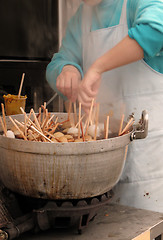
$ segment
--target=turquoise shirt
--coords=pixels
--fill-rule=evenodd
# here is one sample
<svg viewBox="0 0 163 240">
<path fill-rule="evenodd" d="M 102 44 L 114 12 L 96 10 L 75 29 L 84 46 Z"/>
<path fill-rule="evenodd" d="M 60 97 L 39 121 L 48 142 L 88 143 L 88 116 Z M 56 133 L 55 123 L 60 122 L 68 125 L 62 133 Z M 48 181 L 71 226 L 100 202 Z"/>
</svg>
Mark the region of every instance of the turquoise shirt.
<svg viewBox="0 0 163 240">
<path fill-rule="evenodd" d="M 147 64 L 152 68 L 158 72 L 163 73 L 163 0 L 128 0 L 127 5 L 127 11 L 128 33 L 131 39 L 135 39 L 144 50 L 144 59 Z M 70 64 L 77 67 L 83 78 L 82 63 L 82 33 L 81 29 L 83 4 L 81 4 L 75 15 L 72 17 L 68 23 L 66 33 L 64 38 L 62 42 L 62 45 L 58 53 L 54 54 L 53 58 L 47 67 L 46 76 L 48 82 L 53 89 L 60 94 L 56 88 L 56 82 L 57 76 L 61 73 L 63 66 Z M 92 31 L 117 25 L 119 22 L 121 14 L 123 4 L 123 0 L 103 0 L 101 3 L 93 7 L 92 26 L 91 32 Z"/>
</svg>

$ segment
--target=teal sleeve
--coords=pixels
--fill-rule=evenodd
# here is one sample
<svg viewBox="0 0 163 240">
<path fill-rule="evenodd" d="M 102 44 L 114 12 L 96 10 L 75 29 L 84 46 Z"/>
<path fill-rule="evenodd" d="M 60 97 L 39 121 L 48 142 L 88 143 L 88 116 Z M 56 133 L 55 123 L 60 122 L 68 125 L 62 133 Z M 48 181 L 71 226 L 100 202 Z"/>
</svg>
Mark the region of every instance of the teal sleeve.
<svg viewBox="0 0 163 240">
<path fill-rule="evenodd" d="M 129 25 L 129 29 L 128 33 L 131 38 L 136 40 L 143 49 L 144 51 L 145 59 L 149 59 L 153 57 L 162 55 L 163 47 L 163 1 L 159 0 L 130 0 L 128 5 L 129 17 L 130 20 L 128 21 Z"/>
<path fill-rule="evenodd" d="M 151 58 L 157 56 L 161 55 L 163 50 L 163 33 L 153 28 L 149 25 L 145 24 L 139 24 L 141 25 L 136 25 L 136 26 L 130 29 L 129 29 L 128 33 L 131 38 L 136 40 L 143 49 L 144 51 L 144 57 L 146 60 Z"/>
<path fill-rule="evenodd" d="M 70 20 L 68 23 L 66 31 L 65 37 L 63 38 L 62 45 L 58 53 L 54 54 L 54 55 L 51 61 L 48 65 L 46 71 L 46 78 L 51 87 L 59 94 L 64 98 L 64 96 L 57 90 L 56 85 L 56 80 L 58 76 L 61 72 L 63 67 L 66 65 L 72 65 L 76 67 L 79 71 L 80 72 L 82 77 L 83 77 L 82 64 L 82 45 L 81 43 L 82 39 L 81 34 L 82 34 L 81 30 L 82 8 L 82 3 L 81 5 L 76 13 Z"/>
</svg>

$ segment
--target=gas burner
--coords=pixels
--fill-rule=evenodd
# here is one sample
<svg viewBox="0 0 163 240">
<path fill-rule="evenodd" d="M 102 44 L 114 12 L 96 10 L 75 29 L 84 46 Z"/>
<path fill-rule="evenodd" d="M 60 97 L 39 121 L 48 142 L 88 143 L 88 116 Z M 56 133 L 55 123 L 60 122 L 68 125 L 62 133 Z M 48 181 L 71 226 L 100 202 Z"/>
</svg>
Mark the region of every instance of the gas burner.
<svg viewBox="0 0 163 240">
<path fill-rule="evenodd" d="M 90 221 L 94 219 L 97 214 L 98 210 L 108 203 L 113 196 L 113 192 L 110 191 L 101 195 L 89 198 L 82 199 L 64 200 L 51 200 L 30 198 L 14 193 L 4 187 L 0 192 L 0 216 L 4 216 L 2 219 L 0 235 L 0 239 L 7 240 L 7 239 L 11 240 L 16 238 L 23 233 L 31 230 L 35 230 L 35 232 L 47 230 L 51 228 L 68 228 L 72 226 L 76 227 L 79 234 L 81 234 L 83 229 L 87 227 Z"/>
<path fill-rule="evenodd" d="M 96 216 L 98 211 L 102 206 L 107 204 L 113 196 L 112 191 L 110 191 L 102 195 L 90 198 L 81 199 L 73 200 L 64 200 L 48 201 L 46 205 L 42 208 L 33 210 L 33 211 L 36 215 L 39 228 L 42 230 L 46 230 L 50 228 L 66 228 L 72 226 L 77 225 L 78 233 L 81 234 L 83 229 L 88 226 L 88 223 L 93 220 L 95 216 Z"/>
</svg>

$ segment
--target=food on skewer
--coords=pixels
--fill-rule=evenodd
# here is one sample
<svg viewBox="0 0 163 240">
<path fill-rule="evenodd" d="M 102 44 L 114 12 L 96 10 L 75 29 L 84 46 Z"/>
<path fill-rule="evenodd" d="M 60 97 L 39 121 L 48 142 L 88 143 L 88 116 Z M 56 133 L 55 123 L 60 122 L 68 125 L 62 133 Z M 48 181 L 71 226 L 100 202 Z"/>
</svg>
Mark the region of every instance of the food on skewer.
<svg viewBox="0 0 163 240">
<path fill-rule="evenodd" d="M 68 142 L 67 138 L 64 136 L 63 136 L 59 138 L 55 138 L 60 142 Z"/>
<path fill-rule="evenodd" d="M 76 138 L 74 142 L 83 142 L 83 139 L 81 138 L 77 138 L 77 140 Z"/>
<path fill-rule="evenodd" d="M 65 135 L 61 132 L 57 132 L 53 134 L 54 138 L 60 138 L 64 136 Z"/>
<path fill-rule="evenodd" d="M 65 139 L 66 137 L 68 141 L 70 141 L 74 140 L 73 136 L 71 135 L 66 134 L 65 136 L 64 134 Z"/>
<path fill-rule="evenodd" d="M 30 113 L 27 115 L 23 108 L 20 108 L 22 113 L 24 114 L 24 121 L 20 122 L 15 118 L 15 119 L 9 116 L 12 126 L 9 130 L 5 125 L 6 121 L 5 111 L 4 110 L 4 106 L 2 106 L 3 118 L 0 117 L 0 121 L 4 135 L 4 136 L 14 138 L 22 139 L 30 141 L 44 142 L 57 143 L 80 142 L 85 142 L 94 141 L 102 139 L 109 138 L 113 137 L 113 134 L 110 134 L 111 132 L 109 125 L 109 116 L 107 116 L 107 121 L 104 127 L 104 123 L 99 123 L 98 121 L 99 105 L 95 111 L 93 104 L 93 100 L 90 111 L 96 113 L 96 117 L 91 118 L 92 114 L 90 113 L 87 119 L 84 119 L 85 115 L 81 116 L 81 104 L 79 104 L 79 112 L 75 118 L 79 121 L 77 123 L 71 120 L 71 115 L 73 120 L 74 117 L 72 113 L 69 112 L 67 119 L 63 121 L 59 121 L 59 116 L 57 116 L 57 113 L 55 114 L 48 113 L 48 110 L 46 108 L 46 103 L 39 108 L 39 113 L 35 113 L 33 109 L 31 109 Z M 125 123 L 122 130 L 122 123 L 120 127 L 121 131 L 119 135 L 119 133 L 114 134 L 114 136 L 120 136 L 130 131 L 132 126 L 134 122 L 134 118 L 132 115 L 125 126 Z M 43 113 L 40 112 L 42 108 Z M 76 113 L 76 106 L 75 111 Z M 76 125 L 73 124 L 76 123 Z"/>
<path fill-rule="evenodd" d="M 94 123 L 92 126 L 91 124 L 88 128 L 88 135 L 89 135 L 94 138 L 95 134 L 96 125 Z M 98 139 L 101 135 L 101 130 L 99 126 L 97 126 L 97 131 L 96 136 Z"/>
<path fill-rule="evenodd" d="M 14 131 L 8 130 L 6 134 L 6 137 L 11 138 L 15 138 L 15 136 L 13 132 Z M 4 134 L 4 136 L 5 136 L 5 135 Z"/>
<path fill-rule="evenodd" d="M 79 136 L 78 135 L 78 128 L 74 127 L 70 127 L 67 132 L 67 134 L 73 135 L 75 137 Z"/>
</svg>

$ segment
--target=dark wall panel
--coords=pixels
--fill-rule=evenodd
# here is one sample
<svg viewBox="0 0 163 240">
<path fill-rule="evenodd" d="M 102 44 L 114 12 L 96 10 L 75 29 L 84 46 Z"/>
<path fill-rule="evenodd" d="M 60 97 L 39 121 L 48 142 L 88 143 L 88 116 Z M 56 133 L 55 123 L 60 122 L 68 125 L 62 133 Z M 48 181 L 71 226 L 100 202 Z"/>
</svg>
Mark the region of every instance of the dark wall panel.
<svg viewBox="0 0 163 240">
<path fill-rule="evenodd" d="M 0 58 L 11 59 L 50 59 L 53 53 L 57 51 L 58 47 L 58 8 L 56 0 L 0 0 Z"/>
</svg>

